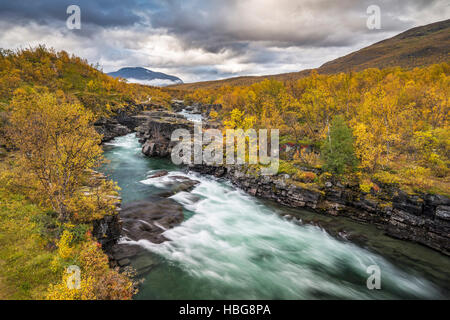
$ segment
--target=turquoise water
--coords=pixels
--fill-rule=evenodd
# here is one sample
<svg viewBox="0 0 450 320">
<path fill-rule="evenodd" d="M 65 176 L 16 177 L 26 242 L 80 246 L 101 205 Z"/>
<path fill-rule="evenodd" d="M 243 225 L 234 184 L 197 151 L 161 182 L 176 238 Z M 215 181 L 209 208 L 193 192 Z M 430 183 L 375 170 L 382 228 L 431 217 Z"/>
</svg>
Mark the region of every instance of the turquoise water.
<svg viewBox="0 0 450 320">
<path fill-rule="evenodd" d="M 105 146 L 105 157 L 111 161 L 103 169 L 119 184 L 124 202 L 140 200 L 165 190 L 165 186 L 171 175 L 186 175 L 201 182 L 193 191 L 179 193 L 171 197 L 184 207 L 185 222 L 163 234 L 171 241 L 156 245 L 142 239 L 137 243 L 147 249 L 149 257 L 159 261 L 159 265 L 146 274 L 136 299 L 379 299 L 448 298 L 450 259 L 436 252 L 418 245 L 389 238 L 372 226 L 362 225 L 343 218 L 327 217 L 305 211 L 283 208 L 250 196 L 223 181 L 181 171 L 167 160 L 147 158 L 141 154 L 140 146 L 133 134 L 118 138 Z M 367 267 L 377 264 L 381 273 L 381 290 L 369 290 L 366 285 L 368 276 Z M 357 244 L 338 236 L 339 233 L 362 235 L 364 240 Z M 148 179 L 148 174 L 161 169 L 170 170 L 169 177 Z M 298 224 L 281 217 L 287 213 L 307 223 Z"/>
</svg>

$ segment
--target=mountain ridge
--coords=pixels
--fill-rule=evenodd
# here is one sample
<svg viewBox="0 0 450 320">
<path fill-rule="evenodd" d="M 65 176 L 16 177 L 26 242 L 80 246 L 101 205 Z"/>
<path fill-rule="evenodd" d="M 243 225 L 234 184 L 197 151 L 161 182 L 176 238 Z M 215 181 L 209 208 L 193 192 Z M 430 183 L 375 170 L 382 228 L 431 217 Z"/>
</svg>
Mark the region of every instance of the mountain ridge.
<svg viewBox="0 0 450 320">
<path fill-rule="evenodd" d="M 120 77 L 129 80 L 129 82 L 134 82 L 144 84 L 148 84 L 152 85 L 153 81 L 156 86 L 158 82 L 163 83 L 166 81 L 175 83 L 182 84 L 183 82 L 180 78 L 175 76 L 166 74 L 161 72 L 157 72 L 141 67 L 124 67 L 116 71 L 107 73 L 108 75 L 116 78 Z M 167 83 L 167 85 L 171 83 Z"/>
</svg>

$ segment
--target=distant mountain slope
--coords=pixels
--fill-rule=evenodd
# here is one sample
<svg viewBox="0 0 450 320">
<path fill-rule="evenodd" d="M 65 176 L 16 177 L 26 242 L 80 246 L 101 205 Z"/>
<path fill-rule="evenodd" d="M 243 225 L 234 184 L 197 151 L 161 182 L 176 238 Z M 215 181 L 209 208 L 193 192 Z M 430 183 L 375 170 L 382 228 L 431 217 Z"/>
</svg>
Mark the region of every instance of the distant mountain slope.
<svg viewBox="0 0 450 320">
<path fill-rule="evenodd" d="M 450 19 L 423 26 L 414 28 L 388 39 L 384 40 L 362 49 L 324 64 L 318 69 L 320 73 L 332 73 L 345 72 L 349 70 L 355 70 L 357 71 L 373 67 L 382 68 L 398 66 L 409 68 L 423 66 L 448 61 L 450 49 Z"/>
<path fill-rule="evenodd" d="M 145 84 L 157 86 L 161 86 L 173 84 L 180 84 L 184 82 L 178 77 L 159 72 L 155 72 L 141 67 L 126 67 L 114 72 L 107 73 L 111 76 L 117 78 L 119 77 L 127 79 L 129 82 Z"/>
<path fill-rule="evenodd" d="M 450 49 L 450 19 L 438 22 L 408 30 L 396 36 L 379 42 L 347 55 L 323 64 L 320 68 L 316 69 L 320 73 L 332 73 L 347 72 L 351 70 L 357 71 L 372 67 L 381 68 L 400 66 L 406 68 L 413 68 L 448 61 Z M 226 85 L 236 86 L 241 85 L 247 85 L 261 81 L 265 78 L 279 80 L 295 80 L 309 75 L 311 70 L 304 70 L 302 71 L 275 75 L 257 76 L 245 76 L 219 80 L 183 84 L 172 86 L 177 89 L 192 90 L 199 88 L 216 88 Z"/>
</svg>

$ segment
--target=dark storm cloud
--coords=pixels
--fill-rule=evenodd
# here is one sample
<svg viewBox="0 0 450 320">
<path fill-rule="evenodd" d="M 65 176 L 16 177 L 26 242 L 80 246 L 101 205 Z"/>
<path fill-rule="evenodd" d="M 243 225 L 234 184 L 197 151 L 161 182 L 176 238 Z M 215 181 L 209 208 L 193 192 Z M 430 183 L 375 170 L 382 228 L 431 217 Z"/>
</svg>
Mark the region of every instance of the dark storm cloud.
<svg viewBox="0 0 450 320">
<path fill-rule="evenodd" d="M 232 49 L 236 41 L 245 42 L 262 41 L 271 46 L 285 47 L 290 46 L 347 46 L 358 42 L 360 38 L 373 31 L 366 29 L 366 10 L 369 5 L 375 4 L 380 6 L 381 10 L 384 32 L 404 30 L 413 26 L 416 21 L 406 19 L 409 12 L 420 12 L 436 6 L 440 2 L 443 6 L 445 1 L 421 0 L 416 1 L 406 0 L 387 1 L 359 0 L 347 0 L 331 1 L 327 0 L 283 1 L 273 2 L 271 6 L 267 6 L 267 1 L 253 1 L 249 7 L 242 4 L 246 1 L 231 0 L 227 1 L 211 0 L 207 1 L 195 0 L 188 1 L 180 0 L 158 1 L 159 10 L 156 14 L 151 14 L 151 20 L 154 27 L 164 28 L 179 36 L 187 43 L 194 46 L 201 46 L 212 53 L 228 48 Z"/>
<path fill-rule="evenodd" d="M 267 74 L 294 71 L 318 66 L 322 63 L 413 27 L 449 18 L 448 0 L 237 0 L 134 0 L 112 1 L 74 0 L 12 1 L 0 0 L 0 47 L 14 48 L 44 43 L 59 50 L 64 49 L 86 58 L 93 63 L 99 62 L 107 72 L 125 66 L 141 66 L 175 74 L 186 80 L 204 80 L 249 74 Z M 67 17 L 66 8 L 72 4 L 80 5 L 82 25 L 81 30 L 70 30 L 65 27 Z M 378 5 L 381 10 L 381 30 L 369 30 L 366 26 L 367 15 L 366 10 L 369 5 Z"/>
<path fill-rule="evenodd" d="M 82 9 L 82 22 L 104 27 L 127 26 L 143 22 L 142 16 L 137 15 L 138 11 L 144 12 L 152 8 L 150 4 L 142 5 L 142 1 L 115 1 L 101 0 L 97 1 L 89 0 L 44 0 L 38 1 L 34 0 L 16 1 L 0 1 L 0 19 L 25 23 L 33 21 L 42 24 L 49 24 L 61 22 L 65 22 L 68 16 L 66 13 L 67 7 L 71 5 L 77 5 Z"/>
</svg>

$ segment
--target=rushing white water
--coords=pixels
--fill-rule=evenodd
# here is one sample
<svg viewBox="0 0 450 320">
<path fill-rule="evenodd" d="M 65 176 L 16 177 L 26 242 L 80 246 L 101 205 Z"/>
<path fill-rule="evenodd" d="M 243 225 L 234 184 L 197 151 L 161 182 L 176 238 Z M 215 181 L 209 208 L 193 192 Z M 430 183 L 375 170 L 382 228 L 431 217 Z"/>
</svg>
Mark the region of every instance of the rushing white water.
<svg viewBox="0 0 450 320">
<path fill-rule="evenodd" d="M 171 197 L 196 214 L 181 225 L 165 232 L 164 235 L 171 240 L 162 244 L 153 244 L 145 240 L 139 241 L 142 246 L 170 260 L 179 262 L 181 266 L 197 277 L 211 280 L 221 286 L 234 288 L 238 292 L 245 292 L 245 298 L 310 298 L 320 293 L 338 298 L 357 299 L 373 297 L 375 292 L 367 289 L 366 280 L 369 275 L 366 271 L 370 265 L 380 266 L 384 285 L 391 287 L 390 292 L 380 291 L 375 294 L 378 298 L 393 298 L 397 297 L 393 291 L 418 297 L 432 297 L 438 295 L 432 285 L 420 279 L 397 270 L 382 258 L 373 254 L 350 243 L 338 241 L 316 226 L 300 226 L 281 218 L 243 192 L 209 178 L 205 178 L 190 174 L 190 178 L 200 180 L 201 184 L 191 193 L 202 200 L 193 201 L 190 193 L 184 192 Z M 170 180 L 170 175 L 183 175 L 183 172 L 171 172 L 169 176 L 141 181 L 147 184 L 153 183 L 160 187 Z M 355 277 L 349 278 L 350 273 Z"/>
<path fill-rule="evenodd" d="M 202 120 L 202 115 L 200 114 L 194 114 L 190 112 L 183 109 L 179 114 L 184 116 L 187 120 L 194 122 L 201 122 Z"/>
<path fill-rule="evenodd" d="M 298 225 L 286 220 L 273 212 L 271 208 L 252 197 L 226 183 L 207 177 L 175 171 L 171 171 L 168 176 L 148 179 L 139 175 L 140 186 L 162 189 L 172 181 L 170 177 L 184 175 L 202 182 L 191 192 L 181 192 L 171 197 L 193 214 L 180 225 L 163 233 L 170 240 L 160 244 L 154 244 L 145 240 L 135 242 L 161 257 L 169 264 L 160 269 L 158 279 L 144 285 L 158 286 L 159 290 L 188 290 L 190 284 L 177 285 L 176 289 L 167 289 L 168 285 L 160 285 L 165 282 L 192 281 L 192 286 L 196 286 L 208 294 L 207 298 L 242 299 L 300 299 L 331 298 L 343 299 L 440 298 L 439 290 L 430 282 L 419 276 L 404 272 L 380 256 L 347 241 L 339 241 L 320 228 L 310 225 Z M 366 285 L 368 276 L 367 268 L 372 265 L 378 265 L 381 271 L 381 290 L 369 290 Z M 133 141 L 129 137 L 116 140 L 115 144 L 129 157 L 136 149 Z M 189 276 L 172 279 L 175 273 L 167 271 L 174 266 Z M 146 176 L 150 173 L 157 167 L 145 171 Z M 147 161 L 154 161 L 153 159 L 141 159 Z"/>
</svg>

